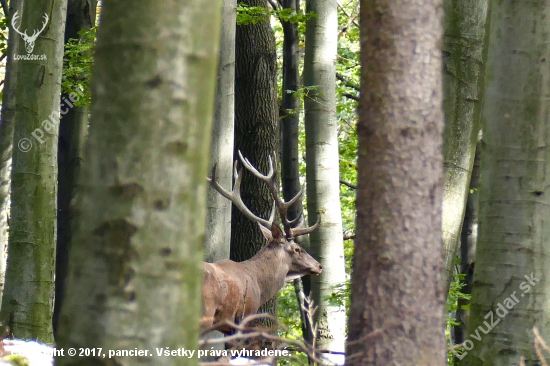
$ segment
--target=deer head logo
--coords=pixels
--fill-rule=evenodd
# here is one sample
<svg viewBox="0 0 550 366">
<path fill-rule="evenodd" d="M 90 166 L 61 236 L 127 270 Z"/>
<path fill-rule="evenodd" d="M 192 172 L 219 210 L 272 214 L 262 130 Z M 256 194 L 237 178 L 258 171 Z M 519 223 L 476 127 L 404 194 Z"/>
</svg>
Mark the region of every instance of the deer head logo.
<svg viewBox="0 0 550 366">
<path fill-rule="evenodd" d="M 19 18 L 18 11 L 17 12 L 13 15 L 11 24 L 13 29 L 19 34 L 21 35 L 25 43 L 25 47 L 28 54 L 32 53 L 34 48 L 35 42 L 37 38 L 42 32 L 45 28 L 48 22 L 49 18 L 45 12 L 44 18 L 44 22 L 40 30 L 34 30 L 32 36 L 27 35 L 27 30 L 21 32 L 15 24 L 16 20 Z"/>
</svg>

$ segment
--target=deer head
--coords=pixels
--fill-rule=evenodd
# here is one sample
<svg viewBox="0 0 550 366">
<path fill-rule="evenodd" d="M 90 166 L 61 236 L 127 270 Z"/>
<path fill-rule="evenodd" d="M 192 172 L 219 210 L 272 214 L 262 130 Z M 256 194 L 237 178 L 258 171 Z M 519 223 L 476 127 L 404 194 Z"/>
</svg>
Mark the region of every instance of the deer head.
<svg viewBox="0 0 550 366">
<path fill-rule="evenodd" d="M 25 46 L 27 53 L 32 53 L 37 38 L 42 32 L 45 28 L 48 22 L 49 18 L 47 14 L 44 14 L 44 21 L 41 30 L 34 30 L 32 36 L 27 35 L 27 29 L 23 32 L 19 31 L 18 27 L 14 24 L 19 17 L 17 10 L 16 13 L 13 15 L 11 24 L 14 31 L 21 35 L 25 43 Z"/>
<path fill-rule="evenodd" d="M 287 239 L 285 235 L 281 230 L 278 225 L 272 222 L 270 230 L 259 224 L 260 229 L 268 242 L 268 245 L 279 246 L 279 248 L 274 248 L 274 250 L 278 250 L 282 252 L 282 257 L 287 260 L 288 268 L 289 268 L 285 279 L 288 282 L 306 275 L 319 275 L 322 270 L 321 264 L 317 261 L 299 245 L 295 243 L 293 239 Z"/>
</svg>

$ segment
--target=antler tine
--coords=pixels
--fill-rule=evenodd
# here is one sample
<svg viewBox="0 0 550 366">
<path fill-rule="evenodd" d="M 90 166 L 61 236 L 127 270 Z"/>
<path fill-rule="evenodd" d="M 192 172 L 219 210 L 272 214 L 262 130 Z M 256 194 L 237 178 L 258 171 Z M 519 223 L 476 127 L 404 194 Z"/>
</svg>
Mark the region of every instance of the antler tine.
<svg viewBox="0 0 550 366">
<path fill-rule="evenodd" d="M 303 226 L 303 215 L 301 212 L 300 215 L 294 219 L 289 222 L 290 226 L 294 228 L 296 228 L 302 226 Z"/>
<path fill-rule="evenodd" d="M 288 220 L 287 215 L 288 209 L 299 200 L 301 200 L 305 191 L 303 187 L 293 198 L 286 202 L 279 195 L 277 184 L 278 178 L 277 171 L 274 167 L 274 161 L 277 155 L 273 154 L 273 160 L 270 154 L 269 159 L 269 172 L 265 175 L 261 173 L 252 165 L 248 159 L 244 157 L 239 150 L 239 156 L 246 169 L 251 172 L 254 176 L 263 181 L 267 184 L 274 200 L 274 208 L 277 207 L 287 237 L 294 237 L 307 234 L 319 227 L 320 221 L 315 225 L 309 228 L 292 228 L 300 219 L 304 219 L 301 216 L 293 220 Z M 269 220 L 273 221 L 274 217 L 274 210 L 273 210 Z"/>
<path fill-rule="evenodd" d="M 291 207 L 295 203 L 303 198 L 304 193 L 305 191 L 303 187 L 300 190 L 294 197 L 284 204 L 287 208 Z"/>
<path fill-rule="evenodd" d="M 268 183 L 272 181 L 275 174 L 273 163 L 273 162 L 270 155 L 269 158 L 269 172 L 265 175 L 259 172 L 250 162 L 247 158 L 243 157 L 243 156 L 240 150 L 239 149 L 238 153 L 241 160 L 243 164 L 247 169 L 249 171 L 255 176 L 260 179 Z"/>
<path fill-rule="evenodd" d="M 244 215 L 251 220 L 257 222 L 266 227 L 270 228 L 273 221 L 272 217 L 269 221 L 264 219 L 252 213 L 246 206 L 242 200 L 240 193 L 240 186 L 242 178 L 242 167 L 237 173 L 237 161 L 234 167 L 235 168 L 236 180 L 231 193 L 227 191 L 217 183 L 216 178 L 216 170 L 217 164 L 214 165 L 212 169 L 212 179 L 207 179 L 211 186 L 217 191 L 224 197 L 232 202 L 239 210 Z"/>
<path fill-rule="evenodd" d="M 292 236 L 295 237 L 311 233 L 312 232 L 318 228 L 321 223 L 321 216 L 320 214 L 317 220 L 317 221 L 313 226 L 305 228 L 301 227 L 293 228 L 291 230 Z"/>
</svg>

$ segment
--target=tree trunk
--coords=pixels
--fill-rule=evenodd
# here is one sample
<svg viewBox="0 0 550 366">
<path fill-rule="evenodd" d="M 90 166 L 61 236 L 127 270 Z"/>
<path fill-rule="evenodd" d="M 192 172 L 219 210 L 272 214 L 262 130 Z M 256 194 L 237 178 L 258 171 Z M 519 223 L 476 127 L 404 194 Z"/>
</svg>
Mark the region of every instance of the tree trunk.
<svg viewBox="0 0 550 366">
<path fill-rule="evenodd" d="M 233 174 L 234 122 L 235 56 L 236 8 L 236 0 L 223 0 L 223 6 L 219 58 L 217 77 L 217 83 L 210 155 L 210 167 L 217 163 L 216 177 L 218 182 L 224 187 L 231 187 Z M 231 202 L 223 197 L 213 189 L 207 189 L 207 217 L 205 247 L 205 260 L 211 262 L 229 258 L 231 234 Z"/>
<path fill-rule="evenodd" d="M 12 159 L 13 140 L 16 110 L 17 74 L 17 70 L 20 63 L 14 59 L 14 55 L 19 54 L 23 43 L 20 35 L 10 30 L 8 38 L 6 69 L 5 80 L 3 88 L 2 112 L 0 123 L 0 303 L 3 294 L 6 264 L 6 259 L 8 240 L 8 214 L 10 207 L 10 191 Z M 9 13 L 5 15 L 11 19 L 12 14 L 22 10 L 22 0 L 13 0 L 10 2 Z"/>
<path fill-rule="evenodd" d="M 483 71 L 486 50 L 485 33 L 488 0 L 445 0 L 443 4 L 445 17 L 444 28 L 443 63 L 444 109 L 446 122 L 444 133 L 444 151 L 445 183 L 443 197 L 443 238 L 445 249 L 446 277 L 446 287 L 448 293 L 449 286 L 454 277 L 454 266 L 466 204 L 470 179 L 479 129 L 482 103 Z"/>
<path fill-rule="evenodd" d="M 463 286 L 460 291 L 465 294 L 471 294 L 475 256 L 475 251 L 478 233 L 479 193 L 480 169 L 480 159 L 481 141 L 479 140 L 477 144 L 469 189 L 470 191 L 467 201 L 460 241 L 460 273 L 464 275 L 464 279 L 461 282 Z M 467 320 L 470 312 L 463 308 L 468 305 L 469 301 L 465 299 L 457 299 L 456 321 L 460 324 L 454 327 L 454 344 L 459 344 L 465 341 Z"/>
<path fill-rule="evenodd" d="M 156 3 L 108 0 L 103 2 L 102 23 L 99 30 L 93 81 L 92 122 L 87 143 L 76 214 L 77 229 L 70 256 L 67 292 L 59 323 L 58 347 L 91 348 L 100 346 L 105 354 L 109 350 L 148 350 L 154 357 L 120 356 L 115 364 L 171 365 L 182 364 L 181 357 L 157 357 L 156 349 L 196 349 L 201 310 L 201 289 L 207 167 L 210 142 L 221 9 L 221 2 L 202 1 L 186 2 L 171 0 Z M 59 357 L 57 365 L 105 364 L 103 355 L 77 358 Z M 188 364 L 198 364 L 195 357 Z"/>
<path fill-rule="evenodd" d="M 481 160 L 480 222 L 468 333 L 465 343 L 465 354 L 461 365 L 517 365 L 524 356 L 526 365 L 539 365 L 540 361 L 535 353 L 533 327 L 537 327 L 543 340 L 550 341 L 550 310 L 547 305 L 550 298 L 548 269 L 550 252 L 548 242 L 550 228 L 546 221 L 550 219 L 549 183 L 547 173 L 550 167 L 550 152 L 546 147 L 550 142 L 549 116 L 550 69 L 547 36 L 550 31 L 550 10 L 545 2 L 518 3 L 513 1 L 492 1 L 483 116 L 484 121 Z"/>
<path fill-rule="evenodd" d="M 443 128 L 440 45 L 441 33 L 441 2 L 437 0 L 418 2 L 409 2 L 398 0 L 379 0 L 363 4 L 361 10 L 361 54 L 362 68 L 358 134 L 358 174 L 356 238 L 353 265 L 349 330 L 346 354 L 346 365 L 446 365 L 446 356 L 444 328 L 444 304 L 443 251 L 441 239 L 441 207 L 443 184 L 442 134 Z"/>
<path fill-rule="evenodd" d="M 306 12 L 312 11 L 318 15 L 306 22 L 306 39 L 304 67 L 304 86 L 314 88 L 305 96 L 306 163 L 308 212 L 310 225 L 314 224 L 320 215 L 322 219 L 321 226 L 311 234 L 311 254 L 324 265 L 322 275 L 311 279 L 313 299 L 318 308 L 315 318 L 318 331 L 317 342 L 320 348 L 343 352 L 345 340 L 345 307 L 330 305 L 325 298 L 334 292 L 334 287 L 345 283 L 345 265 L 343 245 L 343 233 L 340 203 L 339 176 L 338 123 L 336 118 L 335 83 L 335 65 L 337 54 L 337 3 L 332 0 L 306 1 Z"/>
<path fill-rule="evenodd" d="M 224 187 L 231 187 L 233 174 L 234 124 L 235 56 L 236 10 L 236 0 L 223 0 L 222 16 L 215 102 L 209 167 L 216 165 L 216 179 Z M 213 189 L 207 188 L 207 206 L 205 244 L 205 261 L 212 262 L 229 258 L 230 252 L 231 230 L 231 202 L 226 199 Z M 223 336 L 222 332 L 212 331 L 203 338 L 218 338 Z M 224 343 L 219 343 L 216 349 L 224 349 Z"/>
<path fill-rule="evenodd" d="M 16 46 L 20 56 L 31 59 L 17 59 L 15 97 L 16 103 L 13 117 L 15 121 L 14 140 L 18 147 L 13 152 L 12 183 L 11 187 L 12 201 L 5 289 L 0 316 L 4 324 L 9 325 L 13 335 L 19 338 L 33 338 L 46 342 L 53 341 L 51 317 L 53 309 L 55 258 L 57 169 L 57 141 L 60 105 L 59 100 L 62 69 L 63 39 L 66 11 L 66 0 L 49 0 L 33 3 L 19 12 L 15 23 L 18 28 L 38 31 L 44 26 L 33 47 L 29 44 Z"/>
<path fill-rule="evenodd" d="M 277 87 L 276 78 L 277 72 L 275 40 L 270 24 L 266 20 L 255 24 L 237 26 L 236 37 L 235 92 L 235 160 L 239 149 L 248 160 L 264 174 L 268 171 L 268 157 L 278 150 L 279 130 L 278 126 Z M 250 258 L 266 244 L 257 224 L 243 216 L 237 209 L 233 207 L 232 216 L 231 245 L 231 260 L 242 261 Z M 243 202 L 256 214 L 264 218 L 269 217 L 273 201 L 266 185 L 245 170 L 241 187 Z M 268 312 L 276 317 L 277 301 L 276 296 L 261 308 L 259 312 Z M 244 4 L 250 6 L 266 6 L 266 0 L 246 0 Z"/>
<path fill-rule="evenodd" d="M 298 147 L 299 143 L 300 99 L 293 94 L 298 90 L 300 81 L 299 74 L 299 65 L 300 61 L 298 24 L 281 20 L 284 34 L 283 49 L 283 61 L 282 70 L 283 78 L 281 112 L 281 128 L 282 132 L 281 139 L 281 171 L 283 198 L 287 202 L 298 194 L 301 189 L 299 166 L 299 154 Z M 299 297 L 309 295 L 311 287 L 311 276 L 306 276 L 302 278 L 294 280 L 294 285 L 297 292 L 302 324 L 302 331 L 304 339 L 311 343 L 313 338 L 313 329 L 308 320 L 304 307 L 306 304 Z M 292 220 L 304 214 L 302 202 L 298 200 L 288 211 L 288 218 Z M 282 9 L 292 9 L 293 13 L 300 11 L 299 0 L 282 0 Z M 299 237 L 299 244 L 308 251 L 310 250 L 308 236 Z"/>
<path fill-rule="evenodd" d="M 62 94 L 61 98 L 62 114 L 59 129 L 58 154 L 58 190 L 57 201 L 58 205 L 57 220 L 57 236 L 55 294 L 55 299 L 53 317 L 53 326 L 54 336 L 57 336 L 57 329 L 59 316 L 65 293 L 65 285 L 70 247 L 70 242 L 73 235 L 71 225 L 71 211 L 70 206 L 75 194 L 80 169 L 83 158 L 83 147 L 88 125 L 88 108 L 75 106 L 70 102 L 71 94 Z M 65 44 L 71 39 L 78 39 L 80 30 L 87 30 L 94 26 L 96 15 L 97 0 L 69 0 L 67 8 L 67 20 L 65 30 Z"/>
</svg>

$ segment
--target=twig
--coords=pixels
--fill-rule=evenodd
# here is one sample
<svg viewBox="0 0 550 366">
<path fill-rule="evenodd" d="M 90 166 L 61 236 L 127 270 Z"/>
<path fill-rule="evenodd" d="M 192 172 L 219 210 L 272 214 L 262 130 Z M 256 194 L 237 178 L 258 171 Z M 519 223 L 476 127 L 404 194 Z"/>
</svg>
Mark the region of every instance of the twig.
<svg viewBox="0 0 550 366">
<path fill-rule="evenodd" d="M 345 235 L 343 238 L 344 241 L 349 240 L 354 240 L 355 238 L 355 234 L 351 234 L 353 235 Z"/>
<path fill-rule="evenodd" d="M 357 101 L 359 101 L 359 97 L 348 93 L 343 93 L 342 95 L 350 99 Z"/>
<path fill-rule="evenodd" d="M 344 85 L 357 91 L 358 92 L 360 92 L 360 87 L 357 85 L 351 82 L 345 77 L 341 74 L 340 73 L 336 73 L 336 78 L 342 82 L 344 83 Z"/>
<path fill-rule="evenodd" d="M 240 324 L 236 324 L 228 320 L 221 321 L 204 330 L 202 334 L 206 333 L 212 330 L 216 330 L 219 326 L 226 325 L 235 330 L 235 333 L 226 337 L 206 339 L 199 342 L 199 348 L 203 348 L 210 345 L 229 342 L 237 340 L 244 340 L 254 338 L 261 338 L 281 343 L 277 349 L 281 350 L 289 345 L 300 351 L 305 353 L 311 360 L 317 364 L 327 365 L 328 360 L 317 357 L 317 353 L 327 353 L 342 354 L 337 352 L 333 352 L 328 350 L 317 350 L 314 348 L 317 329 L 315 324 L 314 331 L 313 345 L 310 345 L 305 342 L 283 338 L 270 333 L 275 328 L 257 328 L 248 326 L 249 323 L 262 318 L 267 318 L 273 320 L 280 328 L 287 329 L 276 321 L 278 320 L 269 314 L 253 314 L 244 318 Z M 305 298 L 304 302 L 310 306 L 306 309 L 309 320 L 313 323 L 313 317 L 318 307 L 313 305 L 313 301 L 309 298 Z M 220 366 L 229 364 L 222 362 L 207 363 L 212 366 L 218 365 Z M 264 359 L 253 364 L 271 363 Z"/>
<path fill-rule="evenodd" d="M 542 337 L 541 337 L 537 327 L 534 327 L 533 330 L 535 336 L 534 345 L 537 356 L 541 362 L 543 366 L 548 366 L 548 364 L 544 359 L 544 355 L 543 357 L 542 350 L 538 347 L 541 346 L 548 352 L 550 352 L 550 349 Z"/>
<path fill-rule="evenodd" d="M 340 184 L 342 184 L 352 189 L 357 189 L 357 186 L 347 181 L 345 181 L 341 179 L 339 180 Z"/>
<path fill-rule="evenodd" d="M 341 4 L 339 0 L 337 0 L 337 4 L 338 6 L 342 11 L 348 18 L 351 18 L 351 15 L 347 13 L 347 12 L 344 8 L 342 4 Z M 356 21 L 357 16 L 353 17 L 351 22 L 358 28 L 360 28 L 358 23 Z"/>
</svg>

